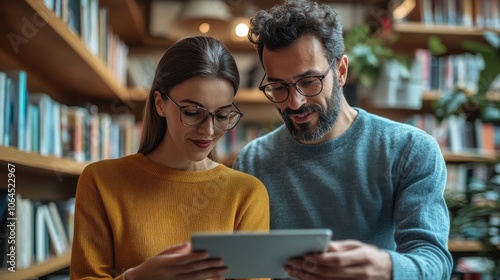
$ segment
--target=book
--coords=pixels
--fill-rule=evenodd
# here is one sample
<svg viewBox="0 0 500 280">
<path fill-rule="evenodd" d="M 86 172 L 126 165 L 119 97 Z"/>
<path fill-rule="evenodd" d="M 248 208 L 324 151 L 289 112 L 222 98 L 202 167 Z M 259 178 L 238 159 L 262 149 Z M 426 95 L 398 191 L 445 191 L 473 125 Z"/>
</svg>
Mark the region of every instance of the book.
<svg viewBox="0 0 500 280">
<path fill-rule="evenodd" d="M 480 28 L 485 26 L 485 20 L 483 6 L 484 4 L 482 0 L 475 0 L 477 1 L 473 1 L 473 15 L 474 23 L 475 27 L 476 27 Z M 488 1 L 483 1 L 486 2 Z"/>
<path fill-rule="evenodd" d="M 10 145 L 14 146 L 23 151 L 24 151 L 26 146 L 25 139 L 26 124 L 27 112 L 27 73 L 22 70 L 13 70 L 9 71 L 6 71 L 7 76 L 11 79 L 10 97 L 11 101 L 12 117 L 10 121 L 9 129 L 10 135 Z"/>
<path fill-rule="evenodd" d="M 80 0 L 68 0 L 68 25 L 71 31 L 78 35 L 80 34 L 80 26 L 81 22 L 80 15 Z"/>
<path fill-rule="evenodd" d="M 10 146 L 10 130 L 12 115 L 12 110 L 11 93 L 10 95 L 11 89 L 11 79 L 7 77 L 5 81 L 5 104 L 3 113 L 4 117 L 3 132 L 3 141 L 2 141 L 4 146 Z"/>
<path fill-rule="evenodd" d="M 48 230 L 48 233 L 51 246 L 53 248 L 56 255 L 60 256 L 64 254 L 68 248 L 69 244 L 64 242 L 67 241 L 60 233 L 57 228 L 54 220 L 54 216 L 52 214 L 48 204 L 44 204 L 39 206 L 39 211 L 42 211 L 41 215 L 42 215 L 46 226 Z"/>
<path fill-rule="evenodd" d="M 108 57 L 108 35 L 110 34 L 109 25 L 109 13 L 107 8 L 103 7 L 102 6 L 99 10 L 98 15 L 99 19 L 98 32 L 98 43 L 99 41 L 98 47 L 99 57 L 100 57 L 102 61 L 106 62 Z"/>
<path fill-rule="evenodd" d="M 463 0 L 462 8 L 463 6 L 462 22 L 463 26 L 467 27 L 471 27 L 474 25 L 474 21 L 473 2 L 475 0 Z"/>
<path fill-rule="evenodd" d="M 28 96 L 28 102 L 39 108 L 38 109 L 38 119 L 33 121 L 38 123 L 38 135 L 34 137 L 38 137 L 39 153 L 42 155 L 47 155 L 51 154 L 51 146 L 54 140 L 51 131 L 51 127 L 54 121 L 53 116 L 51 113 L 52 109 L 52 100 L 50 96 L 44 93 L 30 93 Z"/>
<path fill-rule="evenodd" d="M 41 262 L 45 260 L 49 257 L 49 242 L 48 227 L 47 227 L 42 207 L 43 204 L 39 201 L 34 201 L 35 217 L 35 259 L 34 257 L 35 262 Z"/>
<path fill-rule="evenodd" d="M 55 4 L 54 0 L 43 0 L 43 1 L 47 8 L 53 11 L 55 8 L 54 4 L 55 6 Z"/>
<path fill-rule="evenodd" d="M 8 238 L 10 234 L 9 233 L 10 228 L 7 226 L 8 222 L 7 217 L 8 219 L 8 212 L 7 208 L 8 202 L 8 192 L 5 188 L 5 190 L 0 190 L 0 252 L 3 252 L 0 255 L 0 267 L 6 267 L 7 261 L 7 253 L 9 249 Z"/>
<path fill-rule="evenodd" d="M 58 235 L 61 241 L 64 245 L 65 250 L 69 249 L 70 243 L 69 244 L 68 234 L 64 224 L 60 213 L 56 204 L 56 202 L 52 201 L 48 203 L 48 207 Z"/>
<path fill-rule="evenodd" d="M 76 106 L 68 106 L 67 109 L 67 118 L 68 122 L 67 124 L 69 135 L 70 151 L 71 152 L 67 155 L 79 162 L 85 161 L 85 144 L 86 120 L 88 112 L 85 108 Z"/>
<path fill-rule="evenodd" d="M 26 143 L 26 151 L 30 152 L 39 153 L 39 145 L 40 135 L 39 131 L 40 123 L 39 119 L 40 117 L 39 112 L 39 108 L 37 105 L 28 103 L 28 108 L 27 120 Z"/>
<path fill-rule="evenodd" d="M 75 201 L 74 197 L 64 201 L 55 201 L 56 206 L 61 218 L 62 224 L 65 232 L 68 238 L 69 244 L 71 244 L 73 240 L 74 222 Z"/>
<path fill-rule="evenodd" d="M 50 147 L 51 154 L 52 154 L 58 157 L 62 157 L 62 153 L 61 132 L 61 104 L 55 101 L 56 100 L 51 100 L 51 115 L 52 121 L 50 124 L 50 136 L 52 139 Z"/>
<path fill-rule="evenodd" d="M 0 72 L 0 145 L 3 145 L 5 130 L 5 118 L 6 98 L 6 83 L 7 77 L 6 73 L 2 72 Z"/>
<path fill-rule="evenodd" d="M 18 235 L 20 242 L 16 242 L 18 252 L 17 261 L 17 268 L 21 269 L 31 266 L 33 258 L 34 246 L 33 230 L 34 218 L 33 213 L 34 215 L 33 205 L 31 200 L 24 198 L 18 198 L 20 203 L 20 208 L 17 209 L 18 215 L 16 233 Z"/>
<path fill-rule="evenodd" d="M 486 151 L 494 151 L 495 149 L 495 127 L 493 123 L 482 123 L 481 131 L 478 132 L 482 134 L 482 139 L 481 144 L 482 142 L 482 148 Z"/>
</svg>

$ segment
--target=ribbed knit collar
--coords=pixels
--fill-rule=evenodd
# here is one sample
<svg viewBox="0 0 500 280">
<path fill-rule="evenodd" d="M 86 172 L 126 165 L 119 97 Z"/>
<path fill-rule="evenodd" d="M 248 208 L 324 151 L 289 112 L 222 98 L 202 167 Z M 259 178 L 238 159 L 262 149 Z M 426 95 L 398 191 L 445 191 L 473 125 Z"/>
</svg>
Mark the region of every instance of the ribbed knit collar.
<svg viewBox="0 0 500 280">
<path fill-rule="evenodd" d="M 173 181 L 185 182 L 189 182 L 191 183 L 196 181 L 200 182 L 212 180 L 220 178 L 221 174 L 225 173 L 227 168 L 222 163 L 212 169 L 200 171 L 185 171 L 173 169 L 160 164 L 154 162 L 150 160 L 145 156 L 141 153 L 139 153 L 128 156 L 130 161 L 134 166 L 134 168 L 141 169 L 152 175 L 156 176 Z"/>
<path fill-rule="evenodd" d="M 363 128 L 366 122 L 367 113 L 365 110 L 358 108 L 353 108 L 359 112 L 352 124 L 343 134 L 336 138 L 321 143 L 315 144 L 304 144 L 297 141 L 291 136 L 287 129 L 285 125 L 282 125 L 277 132 L 279 134 L 279 138 L 283 140 L 286 143 L 285 146 L 289 146 L 291 150 L 299 150 L 302 152 L 313 155 L 320 153 L 325 153 L 330 152 L 334 149 L 337 149 L 345 145 L 351 144 L 356 141 L 356 138 L 361 129 Z"/>
</svg>

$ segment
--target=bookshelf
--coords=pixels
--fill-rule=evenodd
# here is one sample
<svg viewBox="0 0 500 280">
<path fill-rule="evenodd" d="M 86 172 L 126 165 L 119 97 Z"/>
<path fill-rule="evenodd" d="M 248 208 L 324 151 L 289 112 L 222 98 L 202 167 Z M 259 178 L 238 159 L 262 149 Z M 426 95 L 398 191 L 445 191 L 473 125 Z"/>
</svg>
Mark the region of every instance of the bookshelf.
<svg viewBox="0 0 500 280">
<path fill-rule="evenodd" d="M 25 280 L 39 277 L 39 276 L 48 274 L 52 272 L 57 271 L 69 266 L 70 262 L 70 257 L 71 255 L 69 251 L 63 256 L 59 257 L 55 257 L 41 263 L 38 263 L 30 267 L 25 269 L 17 270 L 14 273 L 5 271 L 0 271 L 0 278 L 4 280 Z"/>
<path fill-rule="evenodd" d="M 447 48 L 446 55 L 456 55 L 468 52 L 463 45 L 464 40 L 487 44 L 484 34 L 487 30 L 496 33 L 500 33 L 500 21 L 498 21 L 498 9 L 486 9 L 479 11 L 482 6 L 498 4 L 498 1 L 467 0 L 463 1 L 430 1 L 416 1 L 416 8 L 402 21 L 393 22 L 392 30 L 398 39 L 390 46 L 397 52 L 408 55 L 412 55 L 416 49 L 427 49 L 429 40 L 433 36 L 437 36 Z M 494 164 L 500 162 L 500 152 L 496 150 L 466 149 L 460 152 L 452 152 L 447 148 L 441 148 L 445 161 L 453 167 L 463 164 Z M 433 104 L 441 97 L 442 92 L 437 90 L 423 92 L 423 102 L 421 110 L 396 110 L 373 108 L 367 103 L 367 107 L 376 113 L 398 120 L 404 120 L 414 114 L 434 114 Z M 487 251 L 479 241 L 463 240 L 452 240 L 447 244 L 455 259 L 461 256 L 477 256 Z M 488 92 L 488 100 L 498 102 L 498 88 L 497 92 Z M 439 11 L 439 3 L 446 6 L 443 11 Z M 471 4 L 468 8 L 453 6 Z M 427 11 L 423 5 L 433 5 Z M 472 95 L 473 90 L 466 93 Z M 458 8 L 457 12 L 452 8 Z"/>
<path fill-rule="evenodd" d="M 56 101 L 69 106 L 76 106 L 90 102 L 94 104 L 110 104 L 114 102 L 142 102 L 144 98 L 135 91 L 129 89 L 118 81 L 104 61 L 90 51 L 79 36 L 72 31 L 66 23 L 62 20 L 40 0 L 24 0 L 22 1 L 0 1 L 0 33 L 5 40 L 0 40 L 0 71 L 24 69 L 27 73 L 28 79 L 27 85 L 29 92 L 45 92 Z M 23 199 L 46 201 L 63 201 L 75 196 L 78 176 L 89 162 L 78 162 L 72 159 L 21 151 L 14 147 L 0 146 L 0 163 L 2 167 L 0 174 L 1 178 L 9 178 L 7 167 L 10 163 L 15 166 L 15 194 L 21 194 Z M 0 269 L 0 279 L 31 279 L 46 275 L 69 266 L 70 262 L 70 252 L 66 251 L 63 255 L 56 257 L 55 255 L 44 261 L 35 263 L 26 268 L 20 269 L 16 264 L 16 272 L 12 273 L 5 268 Z M 6 191 L 8 186 L 2 185 L 1 190 Z"/>
<path fill-rule="evenodd" d="M 28 0 L 24 1 L 1 1 L 0 6 L 1 23 L 0 31 L 4 38 L 15 35 L 24 38 L 26 43 L 12 44 L 10 40 L 1 40 L 0 47 L 2 54 L 2 58 L 9 56 L 9 60 L 0 63 L 0 67 L 4 69 L 23 67 L 27 71 L 29 78 L 34 80 L 30 85 L 32 91 L 50 92 L 53 97 L 66 104 L 73 104 L 91 100 L 106 100 L 121 99 L 126 100 L 130 97 L 127 88 L 119 83 L 114 79 L 104 63 L 90 52 L 77 35 L 70 30 L 66 24 L 44 5 L 43 1 L 37 0 Z M 27 34 L 26 38 L 22 37 L 30 23 L 34 28 L 33 34 Z M 43 84 L 37 84 L 38 81 L 44 81 Z"/>
<path fill-rule="evenodd" d="M 78 104 L 88 101 L 107 104 L 117 100 L 125 102 L 142 102 L 147 95 L 147 91 L 127 88 L 116 81 L 109 72 L 105 63 L 92 54 L 76 35 L 50 10 L 39 0 L 25 0 L 21 1 L 0 1 L 0 34 L 5 38 L 14 33 L 22 36 L 27 23 L 35 26 L 37 32 L 23 37 L 27 43 L 20 43 L 15 49 L 9 40 L 0 40 L 0 70 L 24 68 L 28 73 L 28 84 L 31 91 L 47 92 L 58 101 L 67 104 Z M 78 176 L 87 164 L 68 159 L 22 152 L 15 148 L 0 146 L 0 161 L 3 165 L 14 163 L 24 181 L 20 181 L 18 190 L 29 199 L 63 199 L 74 195 Z M 166 48 L 174 42 L 164 39 L 147 37 L 147 32 L 145 10 L 140 1 L 128 0 L 102 0 L 101 4 L 110 7 L 110 23 L 114 28 L 114 32 L 128 43 L 143 48 Z M 460 41 L 468 39 L 481 41 L 484 29 L 435 25 L 408 22 L 394 24 L 394 31 L 400 35 L 400 39 L 394 47 L 401 49 L 427 46 L 427 38 L 431 35 L 441 35 L 445 44 L 452 44 L 456 50 Z M 240 89 L 234 101 L 245 113 L 242 122 L 268 123 L 281 120 L 275 108 L 257 89 Z M 0 279 L 28 279 L 44 275 L 68 266 L 70 257 L 69 253 L 61 257 L 54 258 L 13 273 L 0 271 Z M 468 153 L 458 154 L 442 151 L 447 162 L 481 162 L 498 160 L 498 154 Z M 481 245 L 476 242 L 466 242 L 450 241 L 450 251 L 463 252 L 476 252 L 481 250 Z M 380 110 L 366 106 L 369 111 L 398 120 L 416 112 L 411 110 Z M 424 110 L 430 110 L 431 103 L 438 98 L 440 92 L 426 92 L 424 96 Z M 255 51 L 246 45 L 230 46 L 231 50 Z M 31 187 L 33 182 L 41 183 L 45 188 Z M 6 178 L 5 167 L 0 173 L 1 178 Z M 47 23 L 35 25 L 42 17 Z"/>
<path fill-rule="evenodd" d="M 52 175 L 50 174 L 56 170 L 61 173 L 72 176 L 78 176 L 87 164 L 85 163 L 79 163 L 74 160 L 52 156 L 45 156 L 35 153 L 28 153 L 20 151 L 17 148 L 11 147 L 0 146 L 0 162 L 9 163 L 21 166 L 28 167 L 32 169 L 36 169 L 38 173 Z"/>
</svg>

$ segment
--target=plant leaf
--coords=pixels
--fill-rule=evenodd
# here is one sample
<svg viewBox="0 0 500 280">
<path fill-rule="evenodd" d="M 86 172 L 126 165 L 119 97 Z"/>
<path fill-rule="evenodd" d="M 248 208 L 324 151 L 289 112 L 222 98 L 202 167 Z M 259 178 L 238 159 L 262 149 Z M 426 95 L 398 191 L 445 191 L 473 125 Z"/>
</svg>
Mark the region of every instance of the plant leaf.
<svg viewBox="0 0 500 280">
<path fill-rule="evenodd" d="M 500 54 L 495 51 L 492 47 L 486 44 L 477 42 L 466 41 L 462 43 L 465 49 L 481 54 L 483 58 L 485 66 L 480 73 L 478 84 L 478 89 L 477 94 L 485 97 L 492 83 L 499 74 L 500 72 Z"/>
<path fill-rule="evenodd" d="M 486 122 L 500 123 L 500 108 L 497 107 L 492 104 L 487 104 L 482 113 L 482 119 L 485 123 Z"/>
<path fill-rule="evenodd" d="M 500 48 L 500 35 L 494 32 L 490 31 L 486 31 L 484 34 L 484 37 L 493 48 L 498 49 Z"/>
<path fill-rule="evenodd" d="M 432 55 L 438 56 L 443 54 L 446 53 L 447 49 L 447 48 L 438 37 L 433 35 L 434 36 L 430 36 L 428 40 L 428 48 Z"/>
<path fill-rule="evenodd" d="M 455 93 L 443 95 L 434 105 L 436 117 L 437 117 L 439 122 L 446 118 L 452 115 L 460 115 L 462 112 L 462 107 L 467 101 L 467 97 L 463 91 L 456 91 Z"/>
</svg>

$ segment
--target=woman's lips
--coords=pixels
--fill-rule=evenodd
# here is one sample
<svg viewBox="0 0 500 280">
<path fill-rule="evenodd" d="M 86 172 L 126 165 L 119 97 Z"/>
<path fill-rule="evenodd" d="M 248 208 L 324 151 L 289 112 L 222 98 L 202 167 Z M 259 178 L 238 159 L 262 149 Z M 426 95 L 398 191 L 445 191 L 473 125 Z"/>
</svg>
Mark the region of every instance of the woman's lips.
<svg viewBox="0 0 500 280">
<path fill-rule="evenodd" d="M 197 146 L 202 149 L 208 148 L 210 145 L 212 141 L 210 140 L 192 140 L 193 143 Z"/>
</svg>

